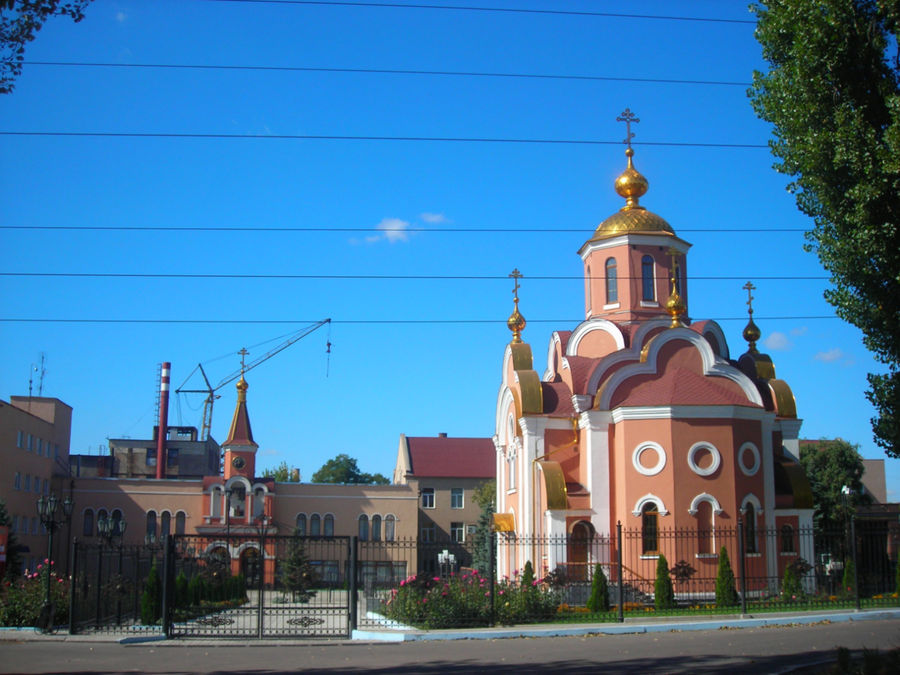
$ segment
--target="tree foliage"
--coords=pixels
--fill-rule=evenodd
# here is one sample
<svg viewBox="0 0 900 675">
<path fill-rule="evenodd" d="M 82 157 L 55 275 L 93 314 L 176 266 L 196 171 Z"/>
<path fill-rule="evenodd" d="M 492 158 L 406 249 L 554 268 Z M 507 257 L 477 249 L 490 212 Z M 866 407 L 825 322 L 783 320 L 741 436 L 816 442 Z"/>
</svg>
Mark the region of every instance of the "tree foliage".
<svg viewBox="0 0 900 675">
<path fill-rule="evenodd" d="M 730 564 L 730 561 L 726 547 L 722 545 L 719 555 L 715 591 L 716 606 L 721 607 L 735 606 L 738 603 L 739 597 L 735 587 L 735 576 Z"/>
<path fill-rule="evenodd" d="M 6 552 L 7 556 L 4 576 L 9 579 L 19 576 L 22 567 L 19 549 L 19 545 L 15 536 L 10 529 L 8 535 Z M 6 526 L 11 528 L 11 522 L 4 499 L 0 499 L 0 526 Z"/>
<path fill-rule="evenodd" d="M 675 607 L 675 600 L 673 584 L 667 560 L 664 555 L 660 553 L 657 561 L 656 578 L 654 584 L 654 605 L 656 609 L 669 609 Z"/>
<path fill-rule="evenodd" d="M 300 482 L 299 470 L 296 475 L 296 481 L 292 474 L 292 470 L 289 466 L 286 461 L 282 461 L 276 468 L 267 468 L 262 472 L 263 477 L 271 477 L 277 482 Z"/>
<path fill-rule="evenodd" d="M 314 568 L 307 557 L 303 540 L 296 531 L 293 537 L 289 541 L 287 554 L 282 561 L 282 583 L 285 591 L 289 592 L 294 602 L 307 603 L 317 594 L 312 588 L 318 580 Z"/>
<path fill-rule="evenodd" d="M 840 527 L 858 506 L 869 501 L 868 496 L 864 494 L 861 481 L 864 470 L 864 466 L 857 446 L 841 439 L 823 440 L 802 446 L 800 460 L 810 482 L 815 508 L 816 527 L 825 530 Z M 842 489 L 845 485 L 850 488 L 850 495 L 842 495 Z"/>
<path fill-rule="evenodd" d="M 599 563 L 595 565 L 591 586 L 591 593 L 586 605 L 589 610 L 595 613 L 604 612 L 608 612 L 610 609 L 608 581 L 601 565 Z"/>
<path fill-rule="evenodd" d="M 372 474 L 361 472 L 357 464 L 357 460 L 346 454 L 342 453 L 327 461 L 312 477 L 312 483 L 343 484 L 375 484 L 382 485 L 389 484 L 390 480 L 380 473 Z"/>
<path fill-rule="evenodd" d="M 864 344 L 886 368 L 886 374 L 869 373 L 867 397 L 877 410 L 872 422 L 876 442 L 891 456 L 900 456 L 900 85 L 900 47 L 897 42 L 900 6 L 898 0 L 768 0 L 752 7 L 759 19 L 756 34 L 769 68 L 767 73 L 755 72 L 750 97 L 757 116 L 773 125 L 772 153 L 780 160 L 774 169 L 792 177 L 789 187 L 801 211 L 814 219 L 814 227 L 807 235 L 807 250 L 815 252 L 832 279 L 825 296 L 840 317 L 862 330 Z"/>
<path fill-rule="evenodd" d="M 68 16 L 77 23 L 84 18 L 84 9 L 91 0 L 0 0 L 0 94 L 8 93 L 13 90 L 15 80 L 21 73 L 23 67 L 25 48 L 28 42 L 33 41 L 46 20 L 53 16 Z"/>
<path fill-rule="evenodd" d="M 481 508 L 473 538 L 473 556 L 472 565 L 483 576 L 491 576 L 491 547 L 493 543 L 492 533 L 493 529 L 493 515 L 495 511 L 496 485 L 495 480 L 488 480 L 473 491 L 473 499 Z"/>
</svg>

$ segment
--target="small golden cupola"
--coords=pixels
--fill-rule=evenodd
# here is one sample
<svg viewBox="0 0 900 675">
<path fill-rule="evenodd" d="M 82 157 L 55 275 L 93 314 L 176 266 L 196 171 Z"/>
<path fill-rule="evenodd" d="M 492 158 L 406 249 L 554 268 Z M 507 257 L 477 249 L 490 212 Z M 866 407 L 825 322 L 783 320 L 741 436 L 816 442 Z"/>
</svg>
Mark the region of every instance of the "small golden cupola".
<svg viewBox="0 0 900 675">
<path fill-rule="evenodd" d="M 242 348 L 241 353 L 241 375 L 236 385 L 237 395 L 237 402 L 227 438 L 221 447 L 224 453 L 224 474 L 226 479 L 230 478 L 235 475 L 240 475 L 251 478 L 255 475 L 255 459 L 258 445 L 254 440 L 247 405 L 247 391 L 249 386 L 244 377 L 245 368 L 244 359 L 248 352 Z"/>
<path fill-rule="evenodd" d="M 513 334 L 512 343 L 517 344 L 522 343 L 521 333 L 526 325 L 526 321 L 524 317 L 520 312 L 518 307 L 519 299 L 518 295 L 519 281 L 522 275 L 517 268 L 508 276 L 514 279 L 514 310 L 507 321 L 507 326 Z"/>
</svg>

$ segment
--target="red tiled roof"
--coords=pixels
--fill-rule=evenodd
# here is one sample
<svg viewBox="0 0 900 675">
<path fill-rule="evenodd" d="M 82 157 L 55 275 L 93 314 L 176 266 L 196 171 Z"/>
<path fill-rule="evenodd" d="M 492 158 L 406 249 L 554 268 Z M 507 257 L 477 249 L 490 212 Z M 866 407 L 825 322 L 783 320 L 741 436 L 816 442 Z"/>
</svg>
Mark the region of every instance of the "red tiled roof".
<svg viewBox="0 0 900 675">
<path fill-rule="evenodd" d="M 493 441 L 489 438 L 419 437 L 407 437 L 411 466 L 410 471 L 414 476 L 425 477 L 494 478 L 496 470 L 496 451 Z"/>
<path fill-rule="evenodd" d="M 566 383 L 562 382 L 541 382 L 543 401 L 543 413 L 552 416 L 561 416 L 572 417 L 575 413 L 572 401 L 572 393 Z"/>
<path fill-rule="evenodd" d="M 676 367 L 668 370 L 661 376 L 651 375 L 635 376 L 639 383 L 634 386 L 624 400 L 618 401 L 614 399 L 613 407 L 632 406 L 675 405 L 738 405 L 759 407 L 734 389 L 737 385 L 728 380 L 701 375 L 691 370 Z"/>
<path fill-rule="evenodd" d="M 586 393 L 585 391 L 589 378 L 597 364 L 601 361 L 601 359 L 590 357 L 574 356 L 565 357 L 572 375 L 574 393 Z"/>
</svg>

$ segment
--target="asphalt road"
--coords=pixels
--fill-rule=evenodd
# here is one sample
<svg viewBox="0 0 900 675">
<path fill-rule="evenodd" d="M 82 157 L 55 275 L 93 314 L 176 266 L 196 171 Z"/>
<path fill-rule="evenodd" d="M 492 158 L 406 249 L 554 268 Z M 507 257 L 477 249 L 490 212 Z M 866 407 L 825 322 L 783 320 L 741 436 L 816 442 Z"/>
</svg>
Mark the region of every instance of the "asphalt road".
<svg viewBox="0 0 900 675">
<path fill-rule="evenodd" d="M 900 648 L 900 619 L 764 628 L 573 637 L 441 641 L 400 643 L 311 643 L 291 645 L 254 642 L 235 643 L 186 641 L 132 645 L 97 642 L 0 640 L 0 672 L 7 673 L 251 673 L 266 674 L 296 672 L 327 673 L 417 673 L 450 675 L 477 673 L 535 672 L 574 673 L 785 673 L 799 667 L 828 662 L 838 645 L 856 650 Z"/>
</svg>

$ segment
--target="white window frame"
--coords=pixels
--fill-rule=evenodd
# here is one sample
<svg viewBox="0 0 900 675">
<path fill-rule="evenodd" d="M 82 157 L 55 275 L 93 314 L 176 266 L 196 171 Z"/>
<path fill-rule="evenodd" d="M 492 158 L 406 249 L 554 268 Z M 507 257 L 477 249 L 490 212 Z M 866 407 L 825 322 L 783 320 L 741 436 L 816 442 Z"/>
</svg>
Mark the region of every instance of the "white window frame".
<svg viewBox="0 0 900 675">
<path fill-rule="evenodd" d="M 462 488 L 451 488 L 451 509 L 463 509 L 465 504 L 464 489 Z"/>
</svg>

